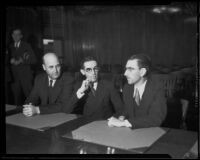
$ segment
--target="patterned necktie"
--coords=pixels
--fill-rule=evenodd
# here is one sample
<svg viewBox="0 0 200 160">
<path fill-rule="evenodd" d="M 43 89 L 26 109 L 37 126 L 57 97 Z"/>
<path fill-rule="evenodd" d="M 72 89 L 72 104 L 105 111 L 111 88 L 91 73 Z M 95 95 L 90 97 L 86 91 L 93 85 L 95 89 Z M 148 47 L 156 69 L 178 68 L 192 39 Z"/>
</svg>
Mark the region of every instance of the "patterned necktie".
<svg viewBox="0 0 200 160">
<path fill-rule="evenodd" d="M 53 80 L 50 80 L 49 87 L 53 87 Z"/>
<path fill-rule="evenodd" d="M 140 105 L 140 97 L 138 89 L 136 87 L 134 97 L 135 101 L 138 106 Z"/>
</svg>

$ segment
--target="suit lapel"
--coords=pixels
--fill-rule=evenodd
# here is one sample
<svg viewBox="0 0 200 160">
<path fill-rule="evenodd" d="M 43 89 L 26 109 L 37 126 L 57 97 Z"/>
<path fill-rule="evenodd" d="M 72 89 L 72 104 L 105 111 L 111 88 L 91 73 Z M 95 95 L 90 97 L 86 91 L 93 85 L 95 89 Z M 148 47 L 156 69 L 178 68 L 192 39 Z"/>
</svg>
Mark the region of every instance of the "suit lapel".
<svg viewBox="0 0 200 160">
<path fill-rule="evenodd" d="M 61 86 L 61 78 L 60 78 L 58 79 L 57 79 L 55 83 L 53 88 L 53 92 L 52 99 L 51 98 L 50 102 L 55 102 L 57 100 L 59 93 L 61 89 L 60 84 Z"/>
<path fill-rule="evenodd" d="M 135 101 L 133 97 L 134 89 L 134 85 L 130 85 L 129 89 L 129 93 L 132 93 L 128 95 L 130 96 L 127 97 L 129 97 L 130 107 L 129 106 L 130 110 L 129 112 L 133 114 L 134 116 L 135 114 L 135 107 L 137 107 Z"/>
<path fill-rule="evenodd" d="M 44 103 L 47 104 L 48 98 L 48 76 L 45 74 L 43 83 L 41 87 L 44 89 L 40 91 L 42 91 L 42 96 L 43 94 L 42 98 L 43 96 L 42 101 L 44 98 Z"/>
<path fill-rule="evenodd" d="M 139 107 L 146 108 L 147 106 L 148 103 L 149 105 L 151 100 L 152 101 L 154 93 L 154 88 L 153 88 L 151 79 L 148 79 L 147 82 L 147 84 L 146 84 L 144 92 L 142 97 L 141 102 Z"/>
<path fill-rule="evenodd" d="M 95 97 L 99 97 L 96 99 L 100 100 L 100 98 L 103 98 L 105 93 L 104 90 L 105 90 L 103 82 L 100 80 L 97 85 L 95 96 Z"/>
</svg>

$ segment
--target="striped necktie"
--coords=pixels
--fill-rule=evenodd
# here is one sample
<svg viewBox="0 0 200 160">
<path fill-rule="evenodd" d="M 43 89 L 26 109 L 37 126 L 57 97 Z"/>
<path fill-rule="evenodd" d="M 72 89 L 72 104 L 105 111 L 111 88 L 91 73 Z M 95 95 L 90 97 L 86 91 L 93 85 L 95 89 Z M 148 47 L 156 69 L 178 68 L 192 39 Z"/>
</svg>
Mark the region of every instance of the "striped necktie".
<svg viewBox="0 0 200 160">
<path fill-rule="evenodd" d="M 49 83 L 49 87 L 53 87 L 53 80 L 50 80 Z"/>
<path fill-rule="evenodd" d="M 136 87 L 134 97 L 132 98 L 134 98 L 137 105 L 139 106 L 140 104 L 140 97 L 138 89 Z"/>
</svg>

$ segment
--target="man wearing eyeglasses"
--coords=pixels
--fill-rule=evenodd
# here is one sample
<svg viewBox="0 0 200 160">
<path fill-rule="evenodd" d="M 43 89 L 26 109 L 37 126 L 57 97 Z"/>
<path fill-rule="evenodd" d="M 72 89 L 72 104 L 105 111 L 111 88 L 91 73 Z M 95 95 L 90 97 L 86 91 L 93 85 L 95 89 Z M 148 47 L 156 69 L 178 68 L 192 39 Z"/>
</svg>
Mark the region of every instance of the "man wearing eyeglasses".
<svg viewBox="0 0 200 160">
<path fill-rule="evenodd" d="M 118 114 L 122 112 L 123 105 L 118 91 L 114 88 L 114 86 L 111 82 L 100 79 L 99 74 L 99 69 L 97 61 L 92 57 L 85 57 L 81 63 L 81 67 L 80 71 L 82 75 L 86 77 L 86 79 L 82 81 L 76 83 L 74 87 L 74 92 L 70 102 L 72 108 L 78 112 L 83 115 L 91 118 L 92 119 L 106 119 L 113 115 L 117 116 Z"/>
<path fill-rule="evenodd" d="M 127 62 L 124 75 L 127 79 L 128 84 L 125 85 L 123 89 L 123 98 L 125 105 L 125 113 L 117 119 L 117 118 L 113 117 L 109 118 L 108 123 L 109 126 L 113 126 L 122 127 L 122 126 L 134 128 L 142 128 L 160 126 L 165 118 L 167 110 L 166 104 L 166 100 L 164 95 L 164 91 L 162 85 L 157 81 L 151 77 L 150 72 L 151 66 L 151 62 L 149 57 L 143 54 L 138 54 L 130 57 Z"/>
<path fill-rule="evenodd" d="M 46 53 L 43 57 L 43 68 L 46 73 L 42 73 L 36 76 L 34 86 L 29 96 L 26 100 L 24 105 L 23 106 L 23 114 L 28 117 L 39 114 L 47 114 L 59 112 L 62 112 L 62 108 L 69 105 L 67 105 L 73 90 L 73 78 L 65 73 L 61 73 L 61 65 L 57 56 L 53 53 Z M 73 110 L 70 108 L 66 108 L 66 112 L 69 113 Z"/>
</svg>

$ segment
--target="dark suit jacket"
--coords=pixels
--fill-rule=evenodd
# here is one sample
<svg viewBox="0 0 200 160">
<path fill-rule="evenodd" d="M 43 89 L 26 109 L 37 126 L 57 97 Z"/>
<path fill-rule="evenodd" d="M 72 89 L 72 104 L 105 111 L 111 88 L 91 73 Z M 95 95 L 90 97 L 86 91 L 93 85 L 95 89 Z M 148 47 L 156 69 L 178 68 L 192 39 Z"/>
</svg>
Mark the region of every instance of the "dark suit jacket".
<svg viewBox="0 0 200 160">
<path fill-rule="evenodd" d="M 14 80 L 23 79 L 25 74 L 27 78 L 28 79 L 33 77 L 30 77 L 32 74 L 31 66 L 29 65 L 36 63 L 36 58 L 34 53 L 31 47 L 28 43 L 21 41 L 19 47 L 17 49 L 14 47 L 14 43 L 11 44 L 9 48 L 10 48 L 11 58 L 14 58 L 18 60 L 20 57 L 23 58 L 24 62 L 16 66 L 14 65 L 11 66 L 12 71 Z M 24 58 L 24 54 L 28 55 L 28 57 L 26 58 Z"/>
<path fill-rule="evenodd" d="M 35 105 L 39 105 L 41 115 L 42 114 L 46 114 L 58 112 L 61 112 L 63 107 L 65 107 L 67 113 L 70 113 L 72 109 L 70 109 L 67 105 L 69 104 L 67 104 L 69 100 L 73 90 L 73 78 L 64 73 L 57 79 L 52 90 L 53 90 L 53 95 L 51 99 L 49 104 L 47 104 L 48 102 L 48 77 L 46 73 L 42 73 L 35 78 L 34 86 L 29 96 L 26 100 L 25 103 L 31 103 Z"/>
<path fill-rule="evenodd" d="M 147 127 L 160 126 L 162 122 L 165 118 L 167 109 L 165 96 L 164 95 L 164 91 L 162 86 L 160 83 L 159 85 L 157 81 L 152 80 L 150 77 L 147 81 L 143 95 L 139 106 L 137 106 L 133 97 L 134 87 L 134 85 L 130 85 L 126 84 L 123 89 L 123 98 L 125 106 L 125 111 L 126 109 L 125 115 L 130 123 L 132 124 L 133 128 L 140 128 Z"/>
<path fill-rule="evenodd" d="M 122 114 L 123 105 L 119 92 L 115 89 L 113 84 L 111 82 L 103 80 L 100 80 L 98 83 L 97 88 L 95 94 L 95 96 L 88 98 L 89 94 L 93 94 L 91 92 L 87 93 L 80 99 L 78 99 L 76 94 L 77 90 L 81 87 L 82 83 L 82 81 L 76 83 L 74 87 L 74 92 L 70 101 L 70 105 L 73 109 L 74 108 L 78 107 L 83 109 L 83 113 L 80 113 L 91 118 L 92 119 L 106 119 L 110 117 L 114 114 L 115 116 L 120 115 L 121 112 Z"/>
</svg>

